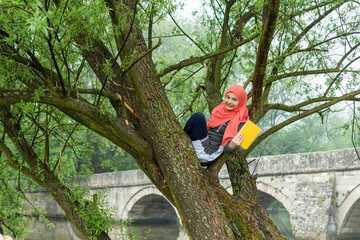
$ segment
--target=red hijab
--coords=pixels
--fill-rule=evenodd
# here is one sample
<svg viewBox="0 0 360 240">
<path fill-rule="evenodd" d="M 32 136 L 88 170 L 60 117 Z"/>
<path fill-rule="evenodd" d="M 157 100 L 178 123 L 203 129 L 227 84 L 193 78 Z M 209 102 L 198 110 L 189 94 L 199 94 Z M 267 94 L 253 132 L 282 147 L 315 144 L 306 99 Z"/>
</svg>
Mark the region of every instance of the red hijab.
<svg viewBox="0 0 360 240">
<path fill-rule="evenodd" d="M 224 101 L 219 105 L 213 109 L 209 121 L 207 125 L 207 129 L 213 128 L 218 126 L 229 121 L 230 121 L 225 131 L 222 142 L 222 146 L 226 145 L 238 132 L 238 125 L 245 122 L 249 119 L 248 110 L 246 106 L 247 100 L 247 95 L 245 91 L 242 86 L 238 85 L 232 85 L 226 90 L 225 96 L 230 92 L 234 93 L 238 99 L 239 103 L 238 107 L 233 110 L 228 110 L 225 105 Z"/>
</svg>

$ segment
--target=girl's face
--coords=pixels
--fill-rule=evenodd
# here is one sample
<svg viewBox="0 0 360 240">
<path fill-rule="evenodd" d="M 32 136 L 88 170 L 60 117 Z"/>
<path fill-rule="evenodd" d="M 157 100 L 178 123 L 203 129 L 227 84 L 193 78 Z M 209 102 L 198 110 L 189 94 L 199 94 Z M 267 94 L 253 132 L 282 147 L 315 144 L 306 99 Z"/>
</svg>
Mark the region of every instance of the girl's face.
<svg viewBox="0 0 360 240">
<path fill-rule="evenodd" d="M 236 109 L 239 105 L 239 103 L 238 99 L 234 93 L 230 92 L 225 96 L 225 101 L 224 99 L 226 109 L 231 111 L 232 110 Z"/>
</svg>

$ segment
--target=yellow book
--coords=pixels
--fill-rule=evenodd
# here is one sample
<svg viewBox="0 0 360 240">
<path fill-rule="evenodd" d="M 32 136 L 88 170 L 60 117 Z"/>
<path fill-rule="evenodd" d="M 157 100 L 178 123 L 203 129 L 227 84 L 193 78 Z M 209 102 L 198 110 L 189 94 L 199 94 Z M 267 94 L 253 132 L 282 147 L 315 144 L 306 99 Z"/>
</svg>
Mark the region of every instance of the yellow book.
<svg viewBox="0 0 360 240">
<path fill-rule="evenodd" d="M 240 130 L 241 133 L 244 134 L 244 139 L 242 143 L 239 145 L 245 149 L 247 149 L 255 139 L 261 131 L 262 129 L 260 128 L 255 124 L 249 120 L 243 125 L 243 126 Z"/>
</svg>

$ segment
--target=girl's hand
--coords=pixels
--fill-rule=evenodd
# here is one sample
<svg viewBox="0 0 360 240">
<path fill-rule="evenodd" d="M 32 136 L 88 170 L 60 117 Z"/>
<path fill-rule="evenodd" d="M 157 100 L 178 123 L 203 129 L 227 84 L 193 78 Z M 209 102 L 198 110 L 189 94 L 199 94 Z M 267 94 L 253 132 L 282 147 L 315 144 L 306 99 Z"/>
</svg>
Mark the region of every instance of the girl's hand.
<svg viewBox="0 0 360 240">
<path fill-rule="evenodd" d="M 233 149 L 238 148 L 243 141 L 244 139 L 244 135 L 239 132 L 238 132 L 236 136 L 231 140 L 229 145 L 231 149 L 232 148 Z"/>
</svg>

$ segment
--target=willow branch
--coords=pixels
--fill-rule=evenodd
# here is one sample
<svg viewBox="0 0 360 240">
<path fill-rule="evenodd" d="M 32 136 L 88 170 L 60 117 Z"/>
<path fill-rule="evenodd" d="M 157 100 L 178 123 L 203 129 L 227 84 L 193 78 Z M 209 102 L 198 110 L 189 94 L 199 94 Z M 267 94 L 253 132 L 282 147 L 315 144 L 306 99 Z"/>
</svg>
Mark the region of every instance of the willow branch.
<svg viewBox="0 0 360 240">
<path fill-rule="evenodd" d="M 337 66 L 339 68 L 345 59 L 360 46 L 360 42 L 358 43 L 349 50 L 341 59 L 338 63 Z M 357 57 L 356 59 L 358 59 Z M 353 60 L 352 62 L 354 62 Z"/>
<path fill-rule="evenodd" d="M 321 15 L 305 28 L 297 37 L 289 46 L 284 52 L 283 56 L 277 61 L 282 61 L 292 50 L 301 39 L 315 26 L 319 23 L 326 17 L 330 14 L 336 9 L 346 2 L 347 1 L 342 1 L 342 2 L 337 4 L 328 10 L 323 14 Z"/>
<path fill-rule="evenodd" d="M 331 4 L 335 2 L 338 2 L 338 0 L 333 0 L 326 2 L 322 2 L 316 5 L 314 5 L 310 7 L 303 9 L 301 9 L 290 14 L 285 18 L 281 20 L 284 22 L 289 21 L 292 17 L 303 15 L 303 14 L 313 10 L 316 10 L 320 8 Z"/>
<path fill-rule="evenodd" d="M 33 94 L 34 90 L 33 89 L 21 88 L 0 88 L 0 93 L 8 94 L 12 93 L 13 94 L 23 94 L 21 93 L 28 94 Z M 83 89 L 75 88 L 73 89 L 69 89 L 70 94 L 71 93 L 75 93 L 76 94 L 76 98 L 79 99 L 79 93 L 85 94 L 96 95 L 96 96 L 100 94 L 100 90 L 94 89 Z M 121 96 L 117 93 L 113 94 L 106 91 L 102 91 L 101 93 L 102 95 L 110 100 L 115 101 L 115 102 L 120 100 L 122 102 L 123 100 Z M 125 105 L 128 110 L 136 117 L 137 117 L 137 115 L 133 109 L 134 108 L 131 108 L 129 104 L 125 102 Z M 57 88 L 55 90 L 61 93 L 61 89 Z M 46 91 L 43 92 L 46 94 L 50 94 L 50 92 Z M 113 83 L 117 85 L 115 82 Z"/>
<path fill-rule="evenodd" d="M 310 75 L 325 74 L 330 73 L 345 72 L 360 73 L 360 71 L 346 70 L 341 70 L 336 68 L 334 69 L 325 69 L 315 70 L 303 71 L 288 73 L 275 76 L 268 79 L 264 84 L 264 86 L 265 86 L 274 82 L 281 79 L 292 77 L 305 76 Z"/>
<path fill-rule="evenodd" d="M 6 161 L 7 165 L 29 176 L 29 175 L 33 173 L 30 169 L 25 166 L 21 166 L 13 159 L 16 159 L 15 155 L 12 152 L 2 140 L 0 138 L 0 150 L 5 156 L 7 160 Z"/>
<path fill-rule="evenodd" d="M 281 56 L 277 57 L 276 60 L 278 64 L 276 65 L 283 63 L 284 59 L 289 56 L 293 54 L 293 50 L 298 42 L 315 26 L 326 17 L 342 4 L 344 3 L 344 2 L 334 6 L 327 11 L 323 14 L 321 15 L 306 27 L 296 38 L 289 46 L 284 52 Z M 271 75 L 275 76 L 278 72 L 278 66 L 275 66 L 272 70 L 272 71 Z M 268 82 L 267 84 L 271 83 L 272 82 Z"/>
<path fill-rule="evenodd" d="M 360 94 L 360 90 L 358 90 L 344 95 L 340 97 L 336 97 L 332 98 L 332 100 L 327 102 L 308 110 L 305 110 L 301 113 L 295 116 L 290 118 L 279 124 L 271 128 L 263 133 L 258 137 L 256 139 L 246 151 L 247 154 L 251 152 L 256 146 L 269 136 L 275 132 L 290 124 L 295 122 L 312 114 L 318 112 L 322 110 L 330 107 L 342 101 L 350 100 L 354 100 L 356 96 Z"/>
<path fill-rule="evenodd" d="M 192 42 L 193 42 L 205 55 L 206 53 L 197 42 L 192 39 L 178 24 L 173 17 L 170 12 L 168 13 L 170 17 L 179 30 Z"/>
<path fill-rule="evenodd" d="M 121 79 L 136 63 L 137 63 L 146 56 L 152 52 L 162 44 L 162 41 L 159 39 L 158 43 L 154 46 L 141 54 L 138 58 L 133 61 L 126 67 L 122 73 Z"/>
<path fill-rule="evenodd" d="M 51 42 L 51 34 L 49 34 L 49 39 L 47 39 L 47 41 L 49 48 L 51 58 L 55 67 L 56 71 L 58 75 L 59 81 L 63 91 L 64 96 L 66 94 L 64 81 L 62 77 L 61 72 L 56 59 L 54 51 L 54 48 Z"/>
<path fill-rule="evenodd" d="M 242 35 L 243 29 L 246 24 L 249 20 L 255 16 L 255 12 L 254 11 L 250 11 L 244 14 L 236 20 L 236 22 L 234 25 L 234 27 L 231 33 L 233 39 L 237 38 L 241 40 L 242 39 Z"/>
<path fill-rule="evenodd" d="M 7 93 L 11 94 L 9 93 L 17 94 L 15 93 L 22 94 L 28 94 L 35 93 L 33 92 L 37 89 L 23 88 L 1 88 L 0 86 L 0 92 L 5 94 Z M 100 94 L 100 90 L 94 89 L 87 89 L 77 88 L 73 88 L 69 90 L 71 94 L 72 93 L 76 93 L 75 94 L 79 93 L 93 95 L 98 95 Z M 106 97 L 110 100 L 112 100 L 116 101 L 117 99 L 116 95 L 113 94 L 106 91 L 103 91 L 101 94 Z M 54 88 L 55 92 L 61 92 L 62 90 L 58 88 Z M 43 92 L 46 94 L 50 94 L 51 92 L 47 90 Z"/>
<path fill-rule="evenodd" d="M 360 59 L 360 57 L 358 57 L 356 58 L 351 60 L 341 71 L 337 74 L 329 85 L 326 91 L 325 90 L 324 96 L 326 96 L 330 90 L 333 85 L 336 81 L 341 75 L 344 72 L 351 72 L 360 73 L 360 71 L 353 71 L 349 70 L 351 71 L 345 70 L 345 69 L 351 65 L 356 61 L 359 59 Z"/>
<path fill-rule="evenodd" d="M 162 70 L 156 75 L 160 77 L 160 78 L 172 71 L 181 69 L 183 68 L 194 64 L 203 62 L 205 60 L 216 56 L 227 52 L 235 49 L 253 40 L 260 35 L 259 33 L 255 33 L 255 34 L 245 40 L 242 41 L 236 44 L 230 46 L 202 56 L 198 57 L 192 57 L 188 59 L 183 60 L 176 64 L 170 66 Z"/>
<path fill-rule="evenodd" d="M 41 64 L 37 58 L 29 51 L 26 53 L 30 56 L 31 60 L 24 57 L 15 52 L 10 47 L 3 44 L 0 44 L 0 55 L 3 55 L 28 68 L 29 67 L 40 75 L 42 80 L 43 80 L 49 90 L 52 90 L 56 84 L 59 80 L 57 74 L 41 65 Z M 50 79 L 52 80 L 54 81 L 50 81 Z M 48 77 L 51 76 L 51 78 Z"/>
</svg>

